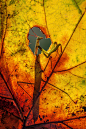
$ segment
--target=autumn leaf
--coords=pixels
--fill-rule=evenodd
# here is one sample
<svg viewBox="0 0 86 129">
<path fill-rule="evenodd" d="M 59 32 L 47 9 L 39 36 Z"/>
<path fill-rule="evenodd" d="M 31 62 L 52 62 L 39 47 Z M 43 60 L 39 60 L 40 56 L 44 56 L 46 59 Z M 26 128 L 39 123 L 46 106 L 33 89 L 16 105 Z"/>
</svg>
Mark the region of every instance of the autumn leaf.
<svg viewBox="0 0 86 129">
<path fill-rule="evenodd" d="M 86 33 L 86 9 L 85 11 L 86 4 L 86 0 L 68 0 L 64 1 L 54 0 L 19 0 L 0 0 L 1 12 L 1 16 L 0 21 L 1 25 L 0 32 L 0 90 L 0 117 L 1 121 L 0 123 L 0 127 L 4 129 L 6 128 L 19 129 L 28 129 L 32 128 L 37 129 L 55 129 L 60 128 L 69 129 L 69 128 L 73 129 L 86 128 L 86 87 L 85 89 L 86 81 L 86 39 L 85 41 Z M 62 52 L 59 50 L 51 54 L 51 57 L 47 58 L 42 53 L 37 56 L 33 54 L 29 46 L 30 43 L 28 39 L 29 31 L 35 27 L 39 27 L 46 36 L 46 38 L 50 38 L 52 43 L 48 51 L 50 51 L 53 43 L 56 42 L 62 46 Z"/>
</svg>

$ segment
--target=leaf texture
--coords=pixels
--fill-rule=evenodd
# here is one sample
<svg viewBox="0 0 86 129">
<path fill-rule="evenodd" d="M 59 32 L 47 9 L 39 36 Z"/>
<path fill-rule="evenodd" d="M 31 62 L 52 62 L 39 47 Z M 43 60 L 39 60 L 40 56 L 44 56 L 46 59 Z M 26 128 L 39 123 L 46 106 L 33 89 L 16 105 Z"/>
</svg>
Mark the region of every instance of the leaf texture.
<svg viewBox="0 0 86 129">
<path fill-rule="evenodd" d="M 64 129 L 75 129 L 86 128 L 86 86 L 85 88 L 86 82 L 86 39 L 85 41 L 86 33 L 86 0 L 59 0 L 26 0 L 28 1 L 22 0 L 7 0 L 0 0 L 1 11 L 1 15 L 0 22 L 1 26 L 0 31 L 0 104 L 0 118 L 1 120 L 0 127 L 4 129 L 6 128 L 19 129 L 32 129 L 30 128 L 39 129 L 55 129 L 59 128 Z M 56 41 L 62 45 L 62 52 L 60 55 L 57 51 L 51 54 L 51 58 L 47 58 L 42 54 L 39 55 L 38 58 L 34 55 L 29 47 L 29 43 L 28 36 L 29 31 L 32 27 L 36 27 L 40 28 L 47 38 L 51 39 L 52 43 L 48 51 L 51 49 L 52 44 Z"/>
</svg>

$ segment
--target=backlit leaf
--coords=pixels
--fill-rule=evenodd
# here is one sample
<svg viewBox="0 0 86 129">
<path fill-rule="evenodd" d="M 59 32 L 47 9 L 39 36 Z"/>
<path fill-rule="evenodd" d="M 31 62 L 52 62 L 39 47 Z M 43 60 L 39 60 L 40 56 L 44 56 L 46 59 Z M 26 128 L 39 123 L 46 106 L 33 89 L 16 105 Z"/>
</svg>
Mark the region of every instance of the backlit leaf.
<svg viewBox="0 0 86 129">
<path fill-rule="evenodd" d="M 15 0 L 1 0 L 0 3 L 1 8 L 0 21 L 1 26 L 0 31 L 0 105 L 0 117 L 1 121 L 0 123 L 0 127 L 4 129 L 6 128 L 19 129 L 32 129 L 30 128 L 39 129 L 58 129 L 56 128 L 65 129 L 81 129 L 79 128 L 86 129 L 86 67 L 86 9 L 86 0 L 50 0 Z M 29 32 L 33 27 L 37 27 L 45 34 L 46 38 L 50 38 L 52 43 L 48 51 L 51 49 L 52 44 L 56 41 L 57 43 L 62 45 L 62 52 L 60 55 L 60 47 L 57 53 L 57 51 L 51 54 L 51 58 L 46 58 L 42 53 L 37 56 L 33 54 L 29 46 L 30 44 L 28 37 Z M 34 87 L 38 91 L 34 93 Z"/>
</svg>

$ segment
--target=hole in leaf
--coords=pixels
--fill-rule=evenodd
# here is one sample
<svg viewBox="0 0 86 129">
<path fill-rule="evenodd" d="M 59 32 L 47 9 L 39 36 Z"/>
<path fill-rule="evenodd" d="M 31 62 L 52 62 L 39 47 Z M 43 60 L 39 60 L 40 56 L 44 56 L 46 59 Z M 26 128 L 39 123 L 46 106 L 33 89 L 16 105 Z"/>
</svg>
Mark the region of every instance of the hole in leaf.
<svg viewBox="0 0 86 129">
<path fill-rule="evenodd" d="M 34 50 L 35 50 L 36 39 L 37 39 L 36 35 L 44 38 L 39 41 L 41 47 L 47 51 L 48 50 L 51 44 L 51 41 L 50 38 L 46 38 L 45 34 L 42 33 L 41 29 L 37 27 L 34 27 L 29 30 L 28 39 L 29 39 L 29 46 L 34 54 Z M 40 49 L 38 49 L 38 54 L 41 54 L 41 52 Z M 35 35 L 35 34 L 37 34 Z"/>
</svg>

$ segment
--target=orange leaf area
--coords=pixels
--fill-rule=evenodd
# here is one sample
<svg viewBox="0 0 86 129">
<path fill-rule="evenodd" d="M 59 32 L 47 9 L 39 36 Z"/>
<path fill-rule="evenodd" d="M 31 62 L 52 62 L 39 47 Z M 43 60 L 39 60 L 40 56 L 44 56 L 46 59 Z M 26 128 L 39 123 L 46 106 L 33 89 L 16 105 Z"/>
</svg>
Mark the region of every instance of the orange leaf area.
<svg viewBox="0 0 86 129">
<path fill-rule="evenodd" d="M 1 129 L 48 129 L 85 129 L 86 127 L 86 8 L 86 0 L 66 0 L 64 3 L 64 0 L 59 1 L 59 0 L 26 0 L 28 1 L 23 0 L 19 1 L 11 0 L 1 0 L 1 18 L 0 43 L 0 125 Z M 30 41 L 28 39 L 29 30 L 33 28 L 33 27 L 37 27 L 41 29 L 46 38 L 50 38 L 51 44 L 47 52 L 49 53 L 54 43 L 60 44 L 57 50 L 50 54 L 48 58 L 42 53 L 38 55 L 34 55 L 29 46 Z M 39 37 L 36 33 L 34 37 Z"/>
</svg>

